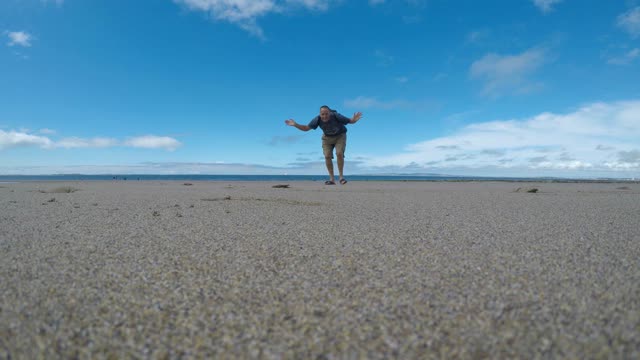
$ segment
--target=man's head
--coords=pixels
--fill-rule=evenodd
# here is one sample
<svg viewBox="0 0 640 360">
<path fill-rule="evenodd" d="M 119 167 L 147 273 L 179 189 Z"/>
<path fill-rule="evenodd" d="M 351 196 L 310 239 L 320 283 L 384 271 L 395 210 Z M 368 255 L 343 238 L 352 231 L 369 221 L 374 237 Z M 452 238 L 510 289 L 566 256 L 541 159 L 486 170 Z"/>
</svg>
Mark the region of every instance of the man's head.
<svg viewBox="0 0 640 360">
<path fill-rule="evenodd" d="M 331 110 L 328 106 L 324 105 L 320 107 L 320 117 L 323 122 L 325 122 L 329 121 Z"/>
</svg>

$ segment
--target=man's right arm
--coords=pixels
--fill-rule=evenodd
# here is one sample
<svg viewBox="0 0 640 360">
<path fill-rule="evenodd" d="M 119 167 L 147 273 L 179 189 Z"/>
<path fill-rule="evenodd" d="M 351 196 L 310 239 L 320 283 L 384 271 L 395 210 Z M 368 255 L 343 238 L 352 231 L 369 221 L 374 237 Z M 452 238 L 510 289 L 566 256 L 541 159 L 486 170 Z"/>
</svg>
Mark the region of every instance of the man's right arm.
<svg viewBox="0 0 640 360">
<path fill-rule="evenodd" d="M 302 125 L 297 123 L 292 119 L 287 119 L 289 120 L 285 120 L 285 123 L 290 126 L 293 126 L 302 131 L 308 131 L 311 129 L 310 127 L 306 125 Z"/>
</svg>

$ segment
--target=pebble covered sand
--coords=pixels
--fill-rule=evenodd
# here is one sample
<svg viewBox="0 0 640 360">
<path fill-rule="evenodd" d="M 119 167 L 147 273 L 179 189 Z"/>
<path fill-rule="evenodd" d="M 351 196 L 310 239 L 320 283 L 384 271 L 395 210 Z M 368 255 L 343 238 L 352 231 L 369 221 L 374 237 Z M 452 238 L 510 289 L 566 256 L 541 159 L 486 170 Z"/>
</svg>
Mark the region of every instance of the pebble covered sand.
<svg viewBox="0 0 640 360">
<path fill-rule="evenodd" d="M 356 182 L 333 186 L 311 181 L 291 182 L 289 188 L 272 188 L 280 183 L 264 182 L 85 181 L 0 183 L 0 358 L 220 358 L 308 359 L 455 358 L 551 358 L 640 359 L 640 183 L 406 182 Z"/>
</svg>

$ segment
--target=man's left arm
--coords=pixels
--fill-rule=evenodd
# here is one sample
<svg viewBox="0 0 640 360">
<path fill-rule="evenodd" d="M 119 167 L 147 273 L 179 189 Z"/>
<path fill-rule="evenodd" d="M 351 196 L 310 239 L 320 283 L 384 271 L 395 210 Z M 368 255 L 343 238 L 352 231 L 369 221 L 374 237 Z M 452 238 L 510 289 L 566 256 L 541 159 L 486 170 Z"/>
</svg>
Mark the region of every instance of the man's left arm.
<svg viewBox="0 0 640 360">
<path fill-rule="evenodd" d="M 360 112 L 356 112 L 350 120 L 349 118 L 349 123 L 352 124 L 354 124 L 360 120 L 362 116 L 362 113 Z"/>
</svg>

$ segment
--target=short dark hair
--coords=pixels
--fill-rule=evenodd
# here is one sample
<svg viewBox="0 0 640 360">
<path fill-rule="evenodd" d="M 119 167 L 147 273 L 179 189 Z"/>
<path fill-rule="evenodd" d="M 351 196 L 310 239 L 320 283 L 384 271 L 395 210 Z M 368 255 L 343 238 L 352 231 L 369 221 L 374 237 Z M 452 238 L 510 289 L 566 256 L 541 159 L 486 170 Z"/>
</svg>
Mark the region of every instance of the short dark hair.
<svg viewBox="0 0 640 360">
<path fill-rule="evenodd" d="M 330 107 L 326 105 L 322 105 L 320 108 L 320 110 L 324 108 L 328 109 L 329 111 L 333 111 Z"/>
</svg>

